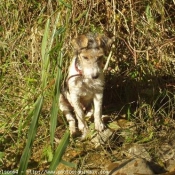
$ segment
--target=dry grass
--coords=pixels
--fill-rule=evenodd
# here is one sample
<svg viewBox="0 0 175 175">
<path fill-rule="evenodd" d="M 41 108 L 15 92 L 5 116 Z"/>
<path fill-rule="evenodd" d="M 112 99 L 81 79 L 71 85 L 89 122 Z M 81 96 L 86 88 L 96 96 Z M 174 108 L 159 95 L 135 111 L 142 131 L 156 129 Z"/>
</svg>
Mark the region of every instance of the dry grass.
<svg viewBox="0 0 175 175">
<path fill-rule="evenodd" d="M 135 122 L 137 126 L 136 137 L 126 140 L 129 142 L 149 142 L 153 143 L 151 149 L 155 148 L 167 135 L 174 128 L 175 102 L 174 98 L 175 84 L 175 49 L 174 45 L 175 41 L 175 19 L 174 14 L 175 6 L 174 1 L 165 1 L 161 0 L 149 1 L 145 0 L 141 1 L 124 0 L 120 1 L 113 0 L 89 1 L 91 0 L 73 1 L 66 0 L 53 2 L 49 0 L 31 1 L 25 1 L 1 0 L 0 3 L 0 137 L 0 169 L 10 169 L 17 168 L 26 141 L 27 133 L 31 120 L 30 112 L 33 108 L 34 104 L 40 93 L 44 93 L 44 102 L 39 121 L 37 133 L 34 143 L 32 157 L 29 166 L 37 168 L 46 168 L 48 162 L 50 150 L 49 118 L 54 91 L 54 83 L 58 62 L 58 50 L 60 49 L 60 37 L 59 33 L 64 33 L 64 37 L 61 41 L 63 44 L 61 51 L 63 54 L 63 79 L 66 74 L 66 70 L 71 54 L 71 39 L 79 33 L 95 32 L 107 34 L 109 36 L 115 36 L 116 39 L 112 49 L 112 55 L 106 75 L 106 85 L 104 101 L 104 112 L 112 117 L 117 118 L 125 115 L 127 119 Z M 47 81 L 47 85 L 44 91 L 41 87 L 41 76 L 42 72 L 41 63 L 41 43 L 44 32 L 44 26 L 49 17 L 51 21 L 51 31 L 54 24 L 55 20 L 58 13 L 60 13 L 60 20 L 57 25 L 56 36 L 50 53 L 50 67 Z M 65 128 L 64 122 L 60 118 L 59 113 L 59 121 L 57 130 L 61 133 L 56 133 L 56 137 L 60 139 Z M 111 112 L 117 113 L 118 117 L 111 116 Z"/>
</svg>

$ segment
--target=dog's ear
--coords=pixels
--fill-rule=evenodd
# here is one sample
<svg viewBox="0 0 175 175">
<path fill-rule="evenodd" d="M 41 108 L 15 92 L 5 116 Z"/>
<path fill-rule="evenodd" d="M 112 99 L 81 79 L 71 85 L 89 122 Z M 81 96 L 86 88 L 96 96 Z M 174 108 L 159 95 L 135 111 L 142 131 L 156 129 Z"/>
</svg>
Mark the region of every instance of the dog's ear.
<svg viewBox="0 0 175 175">
<path fill-rule="evenodd" d="M 105 36 L 101 36 L 100 39 L 100 43 L 101 47 L 103 47 L 105 49 L 109 49 L 114 41 L 114 38 L 109 38 Z"/>
<path fill-rule="evenodd" d="M 105 54 L 106 56 L 109 52 L 113 42 L 115 41 L 115 40 L 114 36 L 113 38 L 109 38 L 109 37 L 102 35 L 104 36 L 99 36 L 98 39 L 99 46 L 103 48 L 105 52 Z"/>
<path fill-rule="evenodd" d="M 77 38 L 73 39 L 72 43 L 73 47 L 76 51 L 83 49 L 81 48 L 86 48 L 88 45 L 88 37 L 87 39 L 86 35 L 79 35 Z"/>
</svg>

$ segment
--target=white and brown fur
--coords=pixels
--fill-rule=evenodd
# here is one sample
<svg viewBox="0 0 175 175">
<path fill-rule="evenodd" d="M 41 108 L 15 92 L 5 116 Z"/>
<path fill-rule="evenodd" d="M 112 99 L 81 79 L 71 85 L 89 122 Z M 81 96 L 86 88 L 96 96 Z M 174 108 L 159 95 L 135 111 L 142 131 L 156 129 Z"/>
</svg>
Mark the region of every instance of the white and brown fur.
<svg viewBox="0 0 175 175">
<path fill-rule="evenodd" d="M 74 39 L 72 43 L 75 50 L 75 54 L 69 67 L 69 70 L 66 82 L 66 86 L 62 92 L 59 100 L 60 104 L 60 108 L 67 120 L 69 124 L 70 133 L 73 135 L 76 133 L 76 124 L 75 115 L 78 122 L 78 128 L 82 133 L 82 138 L 85 138 L 87 133 L 88 127 L 85 118 L 85 112 L 89 106 L 93 103 L 94 107 L 93 106 L 94 111 L 93 111 L 95 127 L 96 130 L 101 132 L 105 128 L 101 118 L 102 114 L 102 104 L 104 84 L 104 77 L 103 70 L 104 58 L 111 44 L 112 40 L 105 36 L 94 34 L 88 34 L 86 35 L 80 35 Z"/>
</svg>

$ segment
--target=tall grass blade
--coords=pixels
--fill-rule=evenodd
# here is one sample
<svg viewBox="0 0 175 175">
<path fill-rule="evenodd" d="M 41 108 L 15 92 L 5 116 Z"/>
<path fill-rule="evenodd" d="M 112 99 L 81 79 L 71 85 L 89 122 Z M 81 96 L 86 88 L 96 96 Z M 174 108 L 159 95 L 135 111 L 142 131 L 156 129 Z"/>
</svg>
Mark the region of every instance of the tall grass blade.
<svg viewBox="0 0 175 175">
<path fill-rule="evenodd" d="M 42 41 L 41 48 L 41 54 L 43 60 L 44 58 L 46 53 L 47 45 L 48 40 L 49 30 L 50 19 L 48 19 L 45 26 L 45 29 Z"/>
<path fill-rule="evenodd" d="M 49 174 L 49 171 L 53 171 L 52 172 L 56 170 L 57 167 L 61 161 L 63 155 L 69 143 L 69 139 L 70 135 L 69 131 L 67 130 L 61 140 L 61 141 L 56 150 L 52 161 L 50 165 L 49 170 L 47 174 Z"/>
<path fill-rule="evenodd" d="M 61 3 L 66 7 L 71 10 L 72 8 L 71 4 L 69 4 L 66 2 L 62 0 L 59 0 L 60 4 Z"/>
<path fill-rule="evenodd" d="M 53 146 L 54 136 L 56 128 L 57 123 L 58 107 L 58 101 L 60 92 L 61 76 L 62 78 L 61 74 L 62 58 L 63 57 L 62 54 L 61 47 L 62 49 L 63 40 L 61 36 L 59 40 L 58 39 L 60 46 L 58 52 L 58 65 L 55 83 L 54 95 L 52 105 L 51 111 L 50 126 L 50 134 L 51 144 L 53 148 Z M 64 30 L 56 30 L 56 25 L 57 27 L 60 17 L 60 13 L 58 13 L 53 29 L 51 41 L 51 46 L 52 44 L 56 33 L 57 33 L 61 35 Z M 62 29 L 62 28 L 63 27 L 59 28 Z M 50 48 L 51 50 L 51 47 Z"/>
<path fill-rule="evenodd" d="M 62 78 L 61 74 L 61 70 L 60 68 L 62 64 L 62 54 L 60 51 L 59 57 L 59 61 L 58 65 L 59 64 L 56 77 L 55 88 L 53 100 L 51 112 L 50 125 L 50 138 L 52 147 L 53 147 L 54 137 L 55 132 L 57 123 L 58 111 L 58 101 L 60 93 L 60 89 L 61 79 Z"/>
<path fill-rule="evenodd" d="M 56 33 L 56 29 L 60 18 L 60 13 L 58 13 L 56 18 L 54 26 L 53 27 L 52 34 L 49 44 L 50 42 L 49 48 L 49 52 L 51 50 L 55 36 Z M 46 26 L 47 26 L 47 25 L 46 24 Z M 47 31 L 47 28 L 46 29 Z"/>
<path fill-rule="evenodd" d="M 20 160 L 19 171 L 18 170 L 18 175 L 24 175 L 26 174 L 27 164 L 28 166 L 28 161 L 30 157 L 32 145 L 36 134 L 36 130 L 38 125 L 38 121 L 39 117 L 43 102 L 43 96 L 40 96 L 37 100 L 34 110 L 34 114 L 33 115 L 32 120 L 28 133 L 28 137 L 26 145 Z"/>
<path fill-rule="evenodd" d="M 43 102 L 43 95 L 39 96 L 34 106 L 35 106 L 34 108 L 32 120 L 31 124 L 29 129 L 27 142 L 21 158 L 19 168 L 18 175 L 22 175 L 27 173 L 26 172 L 27 167 L 31 152 L 31 148 L 35 137 L 38 124 L 39 115 L 42 108 Z M 49 27 L 50 22 L 49 18 L 46 23 L 45 29 L 42 41 L 41 49 L 42 61 L 42 75 L 41 79 L 42 83 L 42 89 L 44 89 L 45 88 L 47 84 L 47 80 L 49 68 L 49 55 L 48 51 L 50 51 L 47 49 L 48 45 Z"/>
<path fill-rule="evenodd" d="M 154 24 L 154 19 L 152 14 L 150 5 L 147 5 L 145 13 L 146 13 L 146 17 L 149 25 L 150 25 L 151 29 L 154 27 L 153 22 Z"/>
<path fill-rule="evenodd" d="M 69 167 L 73 168 L 77 168 L 77 164 L 70 162 L 66 162 L 68 161 L 61 160 L 61 162 L 59 162 Z"/>
<path fill-rule="evenodd" d="M 46 87 L 47 83 L 47 79 L 49 67 L 49 49 L 47 49 L 48 47 L 48 40 L 50 25 L 50 20 L 48 19 L 46 23 L 45 29 L 42 41 L 41 48 L 42 64 L 41 62 L 42 70 L 42 75 L 41 79 L 42 85 L 42 89 L 44 89 Z"/>
</svg>

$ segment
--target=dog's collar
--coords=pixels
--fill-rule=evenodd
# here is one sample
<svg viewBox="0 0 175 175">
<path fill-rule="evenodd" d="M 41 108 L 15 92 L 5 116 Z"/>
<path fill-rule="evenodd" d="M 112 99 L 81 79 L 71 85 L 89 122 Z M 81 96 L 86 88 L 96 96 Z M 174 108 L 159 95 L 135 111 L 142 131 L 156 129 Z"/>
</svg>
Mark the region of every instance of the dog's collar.
<svg viewBox="0 0 175 175">
<path fill-rule="evenodd" d="M 75 68 L 78 73 L 82 75 L 82 72 L 79 64 L 79 60 L 77 56 L 75 59 Z"/>
<path fill-rule="evenodd" d="M 82 72 L 80 68 L 79 63 L 78 57 L 76 57 L 75 60 L 75 69 L 78 73 L 70 76 L 67 78 L 67 82 L 72 78 L 78 76 L 82 76 Z"/>
</svg>

